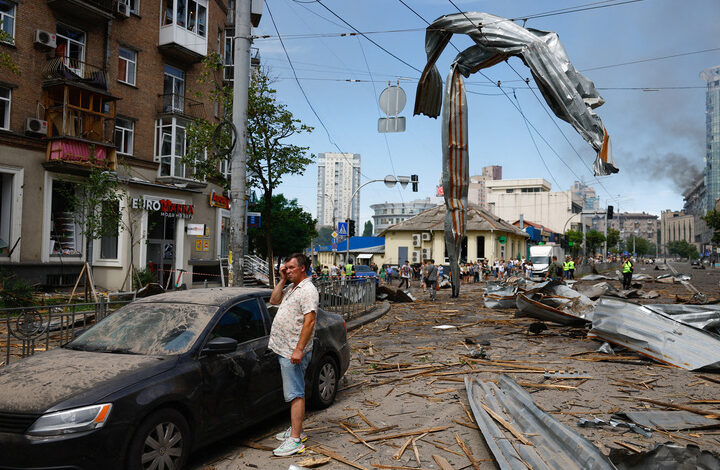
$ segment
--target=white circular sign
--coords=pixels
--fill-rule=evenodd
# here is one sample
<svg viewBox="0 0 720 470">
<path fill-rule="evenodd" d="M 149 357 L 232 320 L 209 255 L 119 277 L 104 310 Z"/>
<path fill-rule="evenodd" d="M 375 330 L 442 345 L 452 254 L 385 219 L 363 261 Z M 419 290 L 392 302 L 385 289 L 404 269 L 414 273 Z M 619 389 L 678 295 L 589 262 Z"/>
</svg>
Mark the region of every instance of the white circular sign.
<svg viewBox="0 0 720 470">
<path fill-rule="evenodd" d="M 390 86 L 381 93 L 379 100 L 379 106 L 384 113 L 389 116 L 397 116 L 404 108 L 406 104 L 406 95 L 403 89 L 398 86 Z"/>
</svg>

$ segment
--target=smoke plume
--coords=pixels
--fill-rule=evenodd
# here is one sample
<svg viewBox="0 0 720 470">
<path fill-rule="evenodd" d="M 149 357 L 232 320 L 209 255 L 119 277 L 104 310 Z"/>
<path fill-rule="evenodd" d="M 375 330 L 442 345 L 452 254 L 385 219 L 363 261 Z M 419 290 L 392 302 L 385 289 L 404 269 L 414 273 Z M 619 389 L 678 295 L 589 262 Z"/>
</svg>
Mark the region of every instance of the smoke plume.
<svg viewBox="0 0 720 470">
<path fill-rule="evenodd" d="M 687 156 L 672 152 L 662 155 L 649 156 L 638 158 L 631 167 L 633 172 L 643 176 L 649 180 L 670 180 L 678 190 L 682 192 L 686 190 L 702 176 L 702 170 L 698 167 L 696 158 L 691 161 Z"/>
</svg>

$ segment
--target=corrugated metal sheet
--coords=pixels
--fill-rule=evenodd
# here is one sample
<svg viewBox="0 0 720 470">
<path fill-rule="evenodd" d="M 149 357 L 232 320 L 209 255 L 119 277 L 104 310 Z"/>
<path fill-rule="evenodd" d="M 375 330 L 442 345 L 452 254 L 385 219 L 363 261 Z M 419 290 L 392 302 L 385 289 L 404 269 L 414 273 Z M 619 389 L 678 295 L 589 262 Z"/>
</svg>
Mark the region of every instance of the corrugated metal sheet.
<svg viewBox="0 0 720 470">
<path fill-rule="evenodd" d="M 465 383 L 471 408 L 482 433 L 501 470 L 553 469 L 574 470 L 612 470 L 616 468 L 604 454 L 590 442 L 571 430 L 537 407 L 528 393 L 508 376 L 501 375 L 496 384 L 492 382 L 482 382 L 478 377 L 466 376 Z M 484 405 L 508 422 L 522 434 L 532 445 L 524 444 L 500 426 L 483 407 Z"/>
<path fill-rule="evenodd" d="M 588 320 L 576 313 L 571 308 L 567 308 L 566 311 L 547 305 L 539 301 L 532 298 L 540 294 L 530 294 L 518 293 L 516 299 L 517 310 L 522 314 L 543 320 L 570 326 L 579 326 L 585 324 Z"/>
<path fill-rule="evenodd" d="M 593 315 L 590 336 L 598 337 L 610 343 L 617 344 L 660 362 L 676 366 L 687 370 L 712 369 L 720 369 L 720 337 L 706 331 L 676 321 L 672 316 L 652 310 L 650 306 L 643 306 L 612 299 L 600 299 Z"/>
</svg>

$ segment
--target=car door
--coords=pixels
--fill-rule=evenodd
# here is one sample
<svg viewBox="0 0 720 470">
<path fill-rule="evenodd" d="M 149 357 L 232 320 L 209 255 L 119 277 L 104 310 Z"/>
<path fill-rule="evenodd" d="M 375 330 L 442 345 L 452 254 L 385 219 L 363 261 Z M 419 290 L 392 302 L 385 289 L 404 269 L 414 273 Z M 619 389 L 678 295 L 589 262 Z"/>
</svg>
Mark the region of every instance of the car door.
<svg viewBox="0 0 720 470">
<path fill-rule="evenodd" d="M 203 372 L 203 385 L 205 389 L 204 409 L 206 420 L 206 431 L 211 432 L 224 432 L 228 428 L 242 426 L 244 422 L 254 419 L 255 413 L 253 409 L 266 393 L 264 380 L 264 376 L 269 373 L 270 358 L 267 353 L 268 333 L 262 309 L 256 298 L 249 298 L 236 303 L 227 308 L 207 337 L 207 341 L 220 337 L 229 337 L 239 342 L 235 352 L 229 354 L 211 355 L 204 355 L 200 360 Z"/>
</svg>

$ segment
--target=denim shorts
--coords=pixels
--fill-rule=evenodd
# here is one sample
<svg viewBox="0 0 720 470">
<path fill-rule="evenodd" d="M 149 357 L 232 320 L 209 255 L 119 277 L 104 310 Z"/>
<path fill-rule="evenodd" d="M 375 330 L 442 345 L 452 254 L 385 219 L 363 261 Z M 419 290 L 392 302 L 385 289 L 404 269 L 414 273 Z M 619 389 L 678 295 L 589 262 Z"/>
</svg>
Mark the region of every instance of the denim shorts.
<svg viewBox="0 0 720 470">
<path fill-rule="evenodd" d="M 305 383 L 304 376 L 312 355 L 312 350 L 303 355 L 301 363 L 297 364 L 292 364 L 289 358 L 278 356 L 281 371 L 284 397 L 286 402 L 290 402 L 296 398 L 303 398 L 305 395 Z"/>
</svg>

